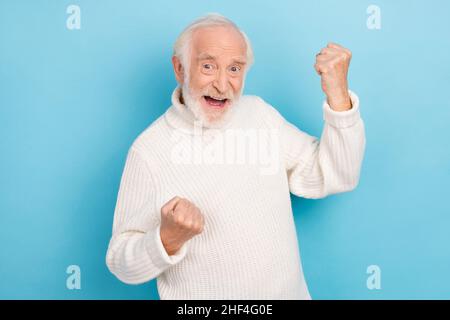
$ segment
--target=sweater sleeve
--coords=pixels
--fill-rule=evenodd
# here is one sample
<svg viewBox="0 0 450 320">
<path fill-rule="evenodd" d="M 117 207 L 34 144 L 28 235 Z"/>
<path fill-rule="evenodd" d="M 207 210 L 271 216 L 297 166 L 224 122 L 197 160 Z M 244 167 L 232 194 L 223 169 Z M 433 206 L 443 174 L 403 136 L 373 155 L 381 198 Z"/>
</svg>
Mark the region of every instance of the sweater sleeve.
<svg viewBox="0 0 450 320">
<path fill-rule="evenodd" d="M 361 119 L 359 107 L 359 97 L 349 89 L 350 96 L 352 103 L 352 109 L 345 111 L 333 111 L 325 99 L 323 106 L 323 113 L 324 125 L 320 140 L 307 134 L 283 119 L 281 126 L 281 141 L 290 190 L 295 195 L 307 198 L 322 198 L 328 195 L 353 190 L 358 184 L 365 148 L 365 132 L 363 120 Z"/>
<path fill-rule="evenodd" d="M 113 229 L 106 256 L 106 263 L 109 270 L 120 280 L 129 284 L 138 284 L 146 282 L 155 278 L 167 269 L 182 260 L 187 253 L 188 241 L 173 255 L 169 256 L 163 246 L 160 236 L 160 212 L 155 209 L 155 187 L 152 181 L 150 171 L 146 163 L 136 149 L 132 146 L 129 150 L 122 175 L 114 214 Z"/>
</svg>

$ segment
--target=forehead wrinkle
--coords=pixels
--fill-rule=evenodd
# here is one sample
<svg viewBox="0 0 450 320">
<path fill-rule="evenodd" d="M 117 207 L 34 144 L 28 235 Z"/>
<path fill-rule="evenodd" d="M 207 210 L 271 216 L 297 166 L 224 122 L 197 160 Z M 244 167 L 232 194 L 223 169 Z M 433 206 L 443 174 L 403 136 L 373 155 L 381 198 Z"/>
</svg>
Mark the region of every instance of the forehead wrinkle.
<svg viewBox="0 0 450 320">
<path fill-rule="evenodd" d="M 213 49 L 218 49 L 222 51 L 232 51 L 236 52 L 239 56 L 245 57 L 247 53 L 246 51 L 247 49 L 245 41 L 241 35 L 236 30 L 227 28 L 228 34 L 226 34 L 222 37 L 218 38 L 211 35 L 214 34 L 214 27 L 210 28 L 205 28 L 199 29 L 194 31 L 192 37 L 192 42 L 193 50 L 202 52 Z M 239 40 L 238 40 L 230 34 L 238 35 Z M 219 31 L 221 28 L 223 31 L 223 27 L 218 27 Z"/>
<path fill-rule="evenodd" d="M 220 58 L 220 55 L 217 56 L 206 52 L 202 52 L 204 53 L 200 53 L 197 57 L 197 61 L 206 60 L 212 60 L 216 61 L 219 56 Z M 246 63 L 246 59 L 245 56 L 239 55 L 237 56 L 235 56 L 231 57 L 231 61 L 235 63 L 244 64 Z"/>
</svg>

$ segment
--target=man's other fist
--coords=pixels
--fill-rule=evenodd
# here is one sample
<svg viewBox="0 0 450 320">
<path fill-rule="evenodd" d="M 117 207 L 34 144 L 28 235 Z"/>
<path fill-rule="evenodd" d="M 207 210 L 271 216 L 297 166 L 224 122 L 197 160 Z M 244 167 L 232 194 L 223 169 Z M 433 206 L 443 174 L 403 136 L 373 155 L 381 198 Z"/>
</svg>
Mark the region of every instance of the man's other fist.
<svg viewBox="0 0 450 320">
<path fill-rule="evenodd" d="M 344 111 L 349 109 L 352 107 L 348 89 L 347 75 L 350 62 L 352 55 L 349 50 L 335 43 L 328 43 L 327 47 L 323 48 L 316 56 L 316 61 L 314 65 L 315 70 L 321 77 L 321 81 L 322 89 L 327 97 L 328 103 L 333 110 L 340 111 Z"/>
<path fill-rule="evenodd" d="M 172 255 L 180 249 L 184 243 L 196 235 L 202 233 L 204 226 L 204 218 L 199 209 L 192 203 L 186 199 L 176 196 L 161 207 L 161 219 L 160 236 L 164 247 L 169 255 Z"/>
</svg>

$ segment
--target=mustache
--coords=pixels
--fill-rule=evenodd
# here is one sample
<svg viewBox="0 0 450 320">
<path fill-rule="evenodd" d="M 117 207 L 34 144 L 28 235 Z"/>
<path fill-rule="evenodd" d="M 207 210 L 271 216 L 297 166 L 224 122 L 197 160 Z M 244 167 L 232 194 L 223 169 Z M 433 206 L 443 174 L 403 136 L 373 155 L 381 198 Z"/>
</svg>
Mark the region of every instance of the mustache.
<svg viewBox="0 0 450 320">
<path fill-rule="evenodd" d="M 202 92 L 201 96 L 207 96 L 222 100 L 225 99 L 233 100 L 235 97 L 233 93 L 221 94 L 216 93 L 218 92 L 204 91 L 206 92 Z"/>
</svg>

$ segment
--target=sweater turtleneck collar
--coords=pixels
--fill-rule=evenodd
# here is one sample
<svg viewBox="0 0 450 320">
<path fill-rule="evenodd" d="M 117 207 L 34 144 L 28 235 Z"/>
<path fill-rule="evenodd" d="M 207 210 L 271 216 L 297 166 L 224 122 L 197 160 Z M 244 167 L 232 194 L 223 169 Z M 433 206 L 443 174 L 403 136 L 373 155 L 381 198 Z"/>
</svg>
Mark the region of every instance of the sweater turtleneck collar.
<svg viewBox="0 0 450 320">
<path fill-rule="evenodd" d="M 207 133 L 211 131 L 223 130 L 230 127 L 233 117 L 234 117 L 239 104 L 238 101 L 228 112 L 230 113 L 228 119 L 221 127 L 217 128 L 211 128 L 207 127 L 203 124 L 201 122 L 187 106 L 181 102 L 181 87 L 178 85 L 174 90 L 172 94 L 171 99 L 172 104 L 166 111 L 164 116 L 169 125 L 175 129 L 177 129 L 189 134 L 198 134 Z"/>
</svg>

